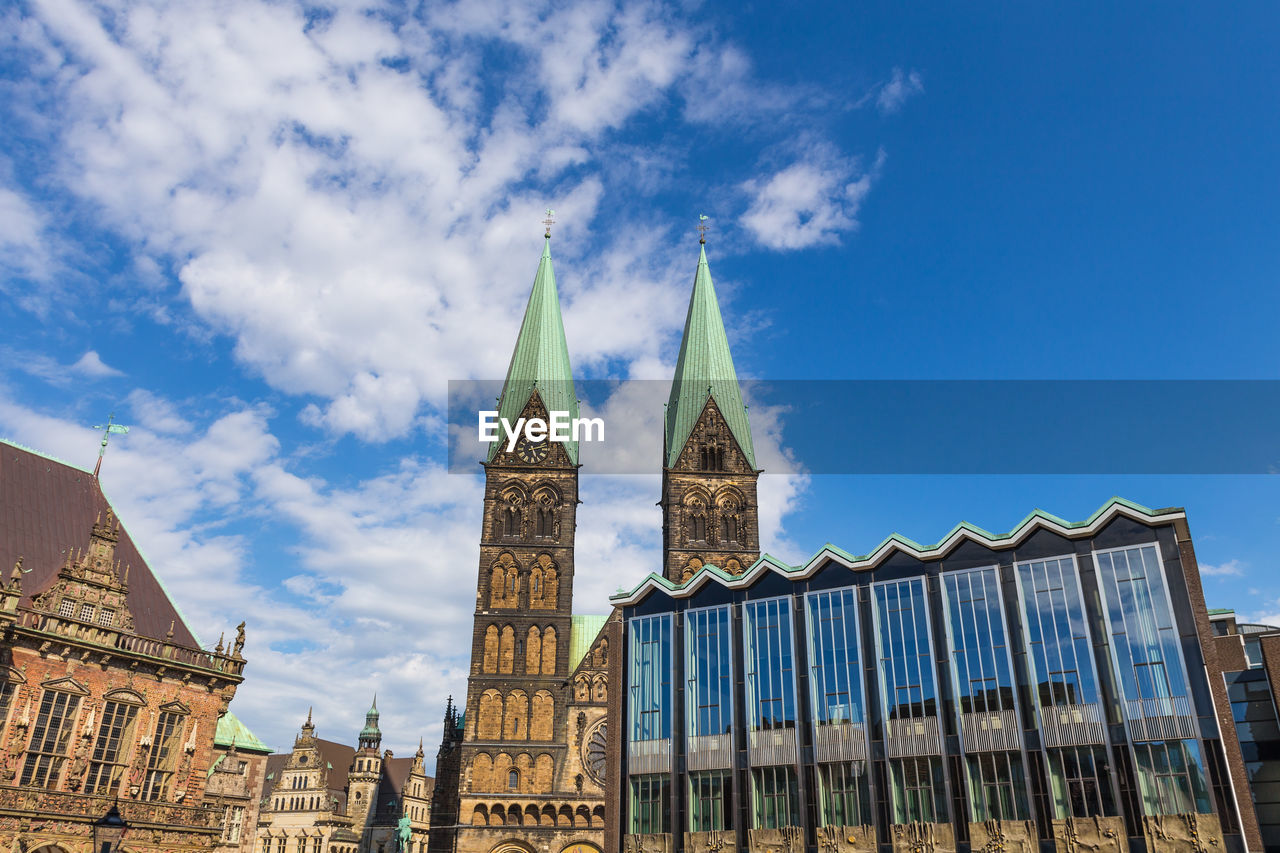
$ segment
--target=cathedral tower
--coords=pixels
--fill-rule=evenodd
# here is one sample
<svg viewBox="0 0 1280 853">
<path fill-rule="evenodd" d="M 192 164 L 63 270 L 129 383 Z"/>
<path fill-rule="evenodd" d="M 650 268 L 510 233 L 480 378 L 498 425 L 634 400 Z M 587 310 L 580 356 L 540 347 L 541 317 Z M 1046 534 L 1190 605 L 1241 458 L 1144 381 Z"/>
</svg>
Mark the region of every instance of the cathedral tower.
<svg viewBox="0 0 1280 853">
<path fill-rule="evenodd" d="M 711 564 L 738 575 L 759 556 L 757 485 L 758 473 L 750 428 L 702 241 L 681 347 L 666 411 L 662 495 L 665 576 L 676 583 L 687 580 L 704 565 Z"/>
<path fill-rule="evenodd" d="M 574 542 L 578 496 L 578 443 L 520 438 L 510 453 L 500 428 L 499 441 L 491 445 L 485 461 L 485 487 L 472 652 L 461 744 L 457 853 L 486 853 L 517 837 L 538 849 L 560 850 L 577 838 L 601 843 L 603 819 L 592 810 L 603 801 L 577 781 L 568 716 L 577 659 L 572 658 Z M 565 412 L 577 419 L 578 409 L 551 258 L 549 231 L 498 404 L 499 416 L 513 423 L 520 417 L 548 419 L 549 412 Z"/>
</svg>

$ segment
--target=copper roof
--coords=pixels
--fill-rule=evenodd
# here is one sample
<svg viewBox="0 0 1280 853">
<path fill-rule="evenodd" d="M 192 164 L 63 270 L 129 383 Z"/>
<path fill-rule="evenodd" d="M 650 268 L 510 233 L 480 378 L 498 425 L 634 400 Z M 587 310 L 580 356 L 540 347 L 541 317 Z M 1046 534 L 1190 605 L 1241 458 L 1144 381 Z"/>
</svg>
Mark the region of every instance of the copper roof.
<svg viewBox="0 0 1280 853">
<path fill-rule="evenodd" d="M 90 473 L 0 440 L 0 569 L 6 574 L 21 555 L 26 573 L 22 578 L 23 596 L 20 606 L 31 607 L 31 597 L 52 585 L 69 552 L 88 546 L 95 519 L 110 506 L 99 485 Z M 173 643 L 199 649 L 198 642 L 121 522 L 115 558 L 130 568 L 128 579 L 128 604 L 134 618 L 136 634 L 156 639 L 163 639 L 173 623 Z"/>
</svg>

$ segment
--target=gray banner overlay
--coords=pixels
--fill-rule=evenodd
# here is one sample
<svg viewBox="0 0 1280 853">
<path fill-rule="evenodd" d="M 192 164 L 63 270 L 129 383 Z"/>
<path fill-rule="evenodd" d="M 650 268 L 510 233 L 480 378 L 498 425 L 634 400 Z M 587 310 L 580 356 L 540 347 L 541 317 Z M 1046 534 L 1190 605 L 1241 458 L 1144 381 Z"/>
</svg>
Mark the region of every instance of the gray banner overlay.
<svg viewBox="0 0 1280 853">
<path fill-rule="evenodd" d="M 1265 474 L 1280 472 L 1280 380 L 919 380 L 754 380 L 742 382 L 760 467 L 773 473 L 848 474 Z M 604 420 L 604 440 L 580 443 L 583 474 L 654 474 L 661 471 L 664 411 L 671 389 L 669 380 L 583 380 L 574 384 L 582 416 Z M 475 474 L 487 450 L 478 437 L 478 411 L 496 409 L 501 380 L 456 380 L 449 383 L 449 465 L 451 472 Z"/>
</svg>

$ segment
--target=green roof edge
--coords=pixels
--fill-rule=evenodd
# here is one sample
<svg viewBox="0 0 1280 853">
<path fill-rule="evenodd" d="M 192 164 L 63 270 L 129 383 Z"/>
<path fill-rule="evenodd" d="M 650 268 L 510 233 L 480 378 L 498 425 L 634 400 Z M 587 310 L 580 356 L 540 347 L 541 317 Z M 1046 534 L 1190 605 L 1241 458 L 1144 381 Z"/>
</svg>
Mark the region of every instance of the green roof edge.
<svg viewBox="0 0 1280 853">
<path fill-rule="evenodd" d="M 1114 507 L 1121 506 L 1151 518 L 1183 512 L 1180 508 L 1173 507 L 1154 509 L 1118 496 L 1113 496 L 1084 521 L 1069 522 L 1051 513 L 1037 509 L 1028 514 L 1007 533 L 995 534 L 968 522 L 960 522 L 935 544 L 926 546 L 900 534 L 891 534 L 865 555 L 856 555 L 830 543 L 826 543 L 805 562 L 792 566 L 764 553 L 740 575 L 732 575 L 709 563 L 692 578 L 682 583 L 676 583 L 657 573 L 651 573 L 629 591 L 615 593 L 609 600 L 616 601 L 630 598 L 648 584 L 655 583 L 671 592 L 678 591 L 693 583 L 705 572 L 730 582 L 749 574 L 758 566 L 765 563 L 785 574 L 800 573 L 810 568 L 827 553 L 832 553 L 850 562 L 867 561 L 888 545 L 896 544 L 921 552 L 936 551 L 958 533 L 963 531 L 997 542 L 1014 538 L 1027 526 L 1037 519 L 1050 522 L 1071 529 L 1088 527 Z"/>
</svg>

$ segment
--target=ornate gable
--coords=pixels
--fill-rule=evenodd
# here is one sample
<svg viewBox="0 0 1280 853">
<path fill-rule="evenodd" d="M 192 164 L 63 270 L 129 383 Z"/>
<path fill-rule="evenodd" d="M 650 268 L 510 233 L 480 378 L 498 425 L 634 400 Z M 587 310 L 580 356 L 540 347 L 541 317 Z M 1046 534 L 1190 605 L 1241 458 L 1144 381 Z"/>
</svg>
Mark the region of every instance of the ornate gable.
<svg viewBox="0 0 1280 853">
<path fill-rule="evenodd" d="M 119 539 L 119 525 L 112 511 L 108 507 L 105 522 L 100 514 L 92 529 L 88 549 L 84 551 L 68 549 L 66 560 L 51 585 L 32 599 L 32 608 L 63 618 L 128 633 L 134 632 L 133 617 L 128 605 L 128 565 L 123 566 L 114 558 Z"/>
</svg>

